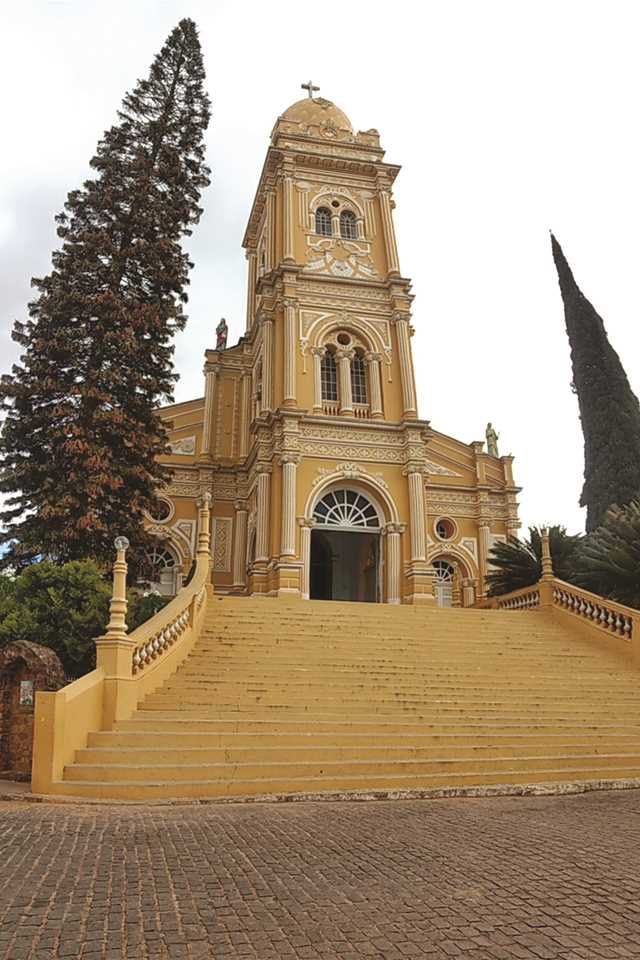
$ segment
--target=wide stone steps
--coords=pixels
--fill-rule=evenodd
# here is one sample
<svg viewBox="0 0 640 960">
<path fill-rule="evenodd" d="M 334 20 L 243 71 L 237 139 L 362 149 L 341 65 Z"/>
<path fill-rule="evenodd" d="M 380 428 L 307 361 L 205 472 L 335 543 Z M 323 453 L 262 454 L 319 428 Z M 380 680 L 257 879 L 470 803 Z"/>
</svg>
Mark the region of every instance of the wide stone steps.
<svg viewBox="0 0 640 960">
<path fill-rule="evenodd" d="M 65 771 L 62 789 L 69 795 L 120 799 L 219 798 L 306 793 L 310 794 L 439 789 L 494 784 L 520 784 L 575 780 L 602 780 L 640 776 L 640 677 L 603 637 L 602 643 L 585 642 L 550 621 L 541 611 L 508 613 L 492 611 L 442 610 L 340 603 L 212 599 L 200 640 L 177 673 L 142 703 L 134 715 L 109 731 L 95 731 Z"/>
</svg>

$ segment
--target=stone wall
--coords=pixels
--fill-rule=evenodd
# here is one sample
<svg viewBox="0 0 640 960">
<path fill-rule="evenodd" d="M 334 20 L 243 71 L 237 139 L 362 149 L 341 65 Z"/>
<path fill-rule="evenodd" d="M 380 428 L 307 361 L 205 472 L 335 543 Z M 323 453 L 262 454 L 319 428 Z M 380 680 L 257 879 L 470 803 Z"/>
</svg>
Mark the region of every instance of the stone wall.
<svg viewBox="0 0 640 960">
<path fill-rule="evenodd" d="M 48 648 L 26 641 L 17 641 L 0 648 L 0 778 L 29 779 L 31 771 L 35 695 L 37 691 L 56 690 L 64 685 L 64 672 L 58 657 Z"/>
</svg>

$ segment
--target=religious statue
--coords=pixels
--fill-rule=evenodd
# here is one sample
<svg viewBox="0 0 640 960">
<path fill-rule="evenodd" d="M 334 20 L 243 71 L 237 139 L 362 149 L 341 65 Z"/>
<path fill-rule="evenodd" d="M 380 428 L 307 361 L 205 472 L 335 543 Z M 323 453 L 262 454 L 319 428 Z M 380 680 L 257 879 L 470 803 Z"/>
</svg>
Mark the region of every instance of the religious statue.
<svg viewBox="0 0 640 960">
<path fill-rule="evenodd" d="M 499 459 L 499 455 L 497 443 L 499 436 L 493 427 L 491 422 L 488 422 L 486 430 L 487 453 L 491 456 Z"/>
<path fill-rule="evenodd" d="M 225 350 L 227 345 L 228 331 L 228 327 L 225 318 L 222 318 L 216 328 L 216 350 Z"/>
</svg>

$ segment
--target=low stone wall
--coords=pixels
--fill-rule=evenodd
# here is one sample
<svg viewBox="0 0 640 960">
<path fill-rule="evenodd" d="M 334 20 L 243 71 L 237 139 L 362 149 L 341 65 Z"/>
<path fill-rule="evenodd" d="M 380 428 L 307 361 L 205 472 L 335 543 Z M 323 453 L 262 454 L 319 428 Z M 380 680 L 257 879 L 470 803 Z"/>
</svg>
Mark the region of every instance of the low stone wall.
<svg viewBox="0 0 640 960">
<path fill-rule="evenodd" d="M 56 691 L 65 684 L 64 672 L 59 659 L 53 651 L 43 646 L 27 641 L 17 641 L 0 648 L 0 779 L 30 779 L 33 745 L 35 695 L 37 691 Z"/>
</svg>

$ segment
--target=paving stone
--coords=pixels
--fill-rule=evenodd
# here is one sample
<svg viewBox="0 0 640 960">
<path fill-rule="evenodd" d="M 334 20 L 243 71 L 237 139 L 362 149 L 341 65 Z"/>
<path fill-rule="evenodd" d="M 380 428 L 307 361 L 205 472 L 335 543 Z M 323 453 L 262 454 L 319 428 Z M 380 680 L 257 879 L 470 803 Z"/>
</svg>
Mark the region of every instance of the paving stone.
<svg viewBox="0 0 640 960">
<path fill-rule="evenodd" d="M 10 800 L 0 805 L 0 960 L 39 960 L 69 957 L 98 960 L 203 960 L 207 957 L 318 960 L 359 960 L 363 957 L 486 960 L 609 960 L 640 956 L 640 873 L 637 869 L 637 827 L 640 815 L 640 790 L 564 796 L 425 801 L 147 806 L 36 804 Z"/>
</svg>

